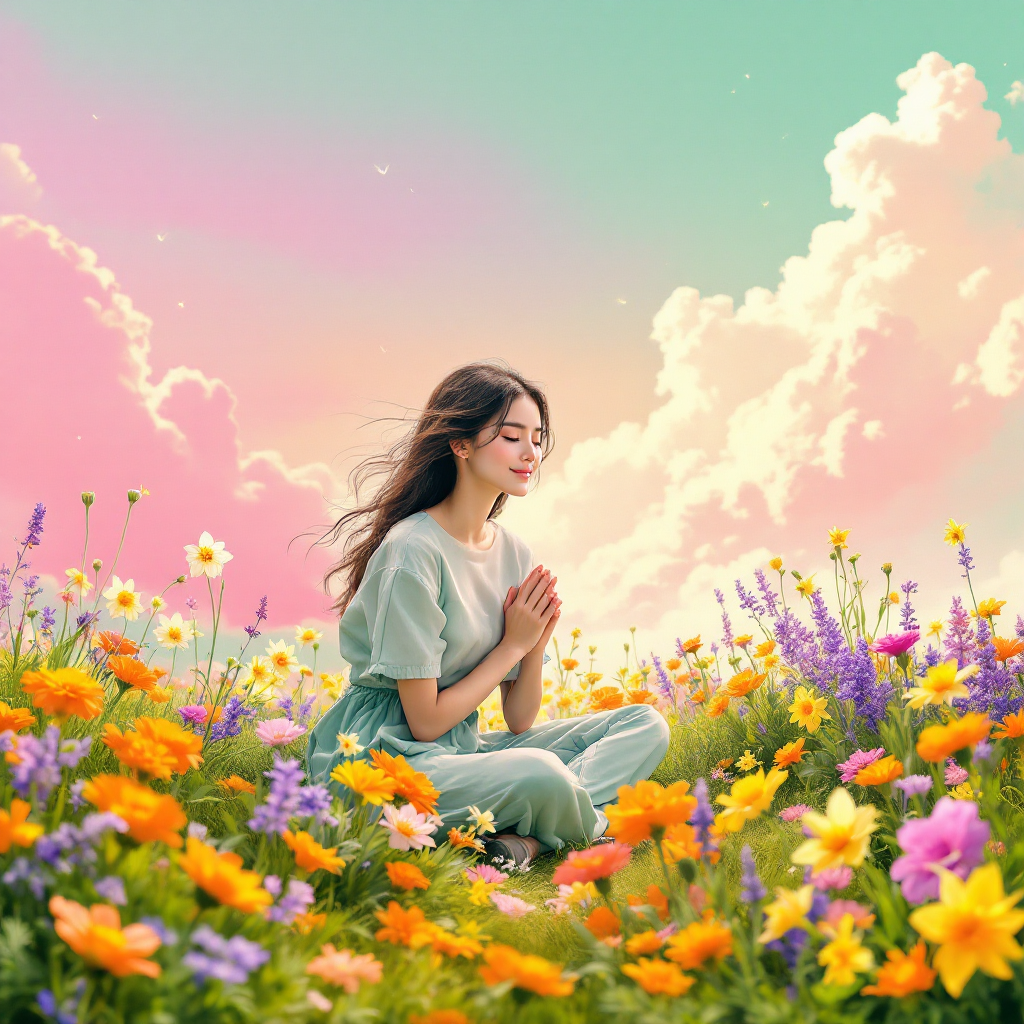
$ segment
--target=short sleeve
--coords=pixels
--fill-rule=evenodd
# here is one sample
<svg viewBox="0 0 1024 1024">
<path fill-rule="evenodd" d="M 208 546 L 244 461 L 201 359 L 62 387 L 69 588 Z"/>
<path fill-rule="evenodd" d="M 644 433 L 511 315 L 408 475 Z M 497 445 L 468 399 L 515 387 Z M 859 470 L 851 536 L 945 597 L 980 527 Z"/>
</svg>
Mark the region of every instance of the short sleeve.
<svg viewBox="0 0 1024 1024">
<path fill-rule="evenodd" d="M 371 647 L 368 674 L 388 680 L 438 678 L 441 673 L 441 659 L 447 645 L 440 635 L 446 623 L 446 617 L 439 605 L 437 592 L 417 573 L 407 568 L 390 566 L 381 570 L 373 619 L 368 623 Z"/>
</svg>

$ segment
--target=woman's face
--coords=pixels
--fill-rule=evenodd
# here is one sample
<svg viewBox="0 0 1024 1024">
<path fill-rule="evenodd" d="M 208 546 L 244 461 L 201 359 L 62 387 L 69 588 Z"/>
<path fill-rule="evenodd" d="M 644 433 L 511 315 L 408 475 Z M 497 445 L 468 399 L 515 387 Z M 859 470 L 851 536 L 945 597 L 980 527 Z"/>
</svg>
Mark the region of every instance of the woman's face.
<svg viewBox="0 0 1024 1024">
<path fill-rule="evenodd" d="M 541 461 L 542 423 L 539 408 L 531 397 L 524 395 L 514 400 L 505 416 L 500 422 L 497 418 L 481 431 L 474 444 L 465 446 L 466 462 L 470 471 L 491 485 L 512 496 L 526 496 L 534 472 L 538 469 Z"/>
</svg>

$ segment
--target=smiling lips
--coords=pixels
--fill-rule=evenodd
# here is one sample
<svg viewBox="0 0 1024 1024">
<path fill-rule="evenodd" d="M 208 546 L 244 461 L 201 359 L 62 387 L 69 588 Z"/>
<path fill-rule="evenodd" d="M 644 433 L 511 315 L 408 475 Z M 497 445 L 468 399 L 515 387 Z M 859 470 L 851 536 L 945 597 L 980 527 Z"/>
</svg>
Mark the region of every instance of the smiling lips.
<svg viewBox="0 0 1024 1024">
<path fill-rule="evenodd" d="M 511 470 L 515 474 L 528 479 L 532 474 L 532 470 Z"/>
</svg>

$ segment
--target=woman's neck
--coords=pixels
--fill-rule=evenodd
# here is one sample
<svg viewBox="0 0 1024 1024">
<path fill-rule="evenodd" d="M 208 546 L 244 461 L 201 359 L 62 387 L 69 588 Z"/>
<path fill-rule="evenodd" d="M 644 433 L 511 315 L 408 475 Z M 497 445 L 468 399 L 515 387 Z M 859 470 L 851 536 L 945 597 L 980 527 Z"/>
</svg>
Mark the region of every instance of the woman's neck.
<svg viewBox="0 0 1024 1024">
<path fill-rule="evenodd" d="M 489 486 L 476 486 L 461 473 L 455 487 L 449 496 L 433 507 L 425 510 L 447 532 L 456 539 L 472 548 L 487 550 L 494 542 L 494 526 L 487 520 L 499 493 Z"/>
</svg>

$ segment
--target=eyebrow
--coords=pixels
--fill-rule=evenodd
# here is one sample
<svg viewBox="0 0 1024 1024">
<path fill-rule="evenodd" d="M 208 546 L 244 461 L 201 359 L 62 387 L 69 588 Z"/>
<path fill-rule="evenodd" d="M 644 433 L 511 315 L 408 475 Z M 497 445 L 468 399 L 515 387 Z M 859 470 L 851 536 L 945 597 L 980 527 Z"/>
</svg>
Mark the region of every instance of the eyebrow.
<svg viewBox="0 0 1024 1024">
<path fill-rule="evenodd" d="M 501 424 L 501 427 L 512 427 L 525 430 L 532 430 L 538 432 L 543 432 L 543 427 L 537 427 L 529 428 L 521 423 L 509 421 L 506 421 Z"/>
</svg>

